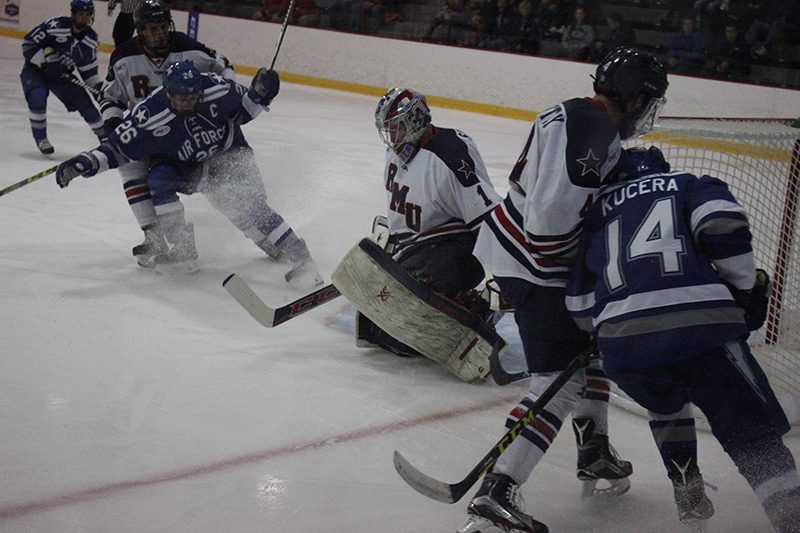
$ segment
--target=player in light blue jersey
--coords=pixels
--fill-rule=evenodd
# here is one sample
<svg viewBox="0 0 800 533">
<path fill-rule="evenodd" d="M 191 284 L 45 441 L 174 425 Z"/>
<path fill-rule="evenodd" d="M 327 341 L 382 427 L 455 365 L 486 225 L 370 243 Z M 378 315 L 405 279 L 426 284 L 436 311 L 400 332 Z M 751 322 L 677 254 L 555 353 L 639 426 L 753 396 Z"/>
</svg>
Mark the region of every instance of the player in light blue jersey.
<svg viewBox="0 0 800 533">
<path fill-rule="evenodd" d="M 103 122 L 94 101 L 80 83 L 99 91 L 102 81 L 98 74 L 97 56 L 99 45 L 98 35 L 91 27 L 94 20 L 95 10 L 92 0 L 71 0 L 71 16 L 54 17 L 38 25 L 23 38 L 22 49 L 25 62 L 20 76 L 26 100 L 28 104 L 31 129 L 38 148 L 44 154 L 51 154 L 55 151 L 47 136 L 46 108 L 48 96 L 51 91 L 64 104 L 68 111 L 78 111 L 99 139 L 103 134 Z M 74 74 L 75 69 L 80 76 L 80 81 Z"/>
<path fill-rule="evenodd" d="M 758 496 L 774 528 L 781 533 L 800 533 L 800 481 L 793 456 L 781 439 L 790 428 L 783 411 L 746 341 L 750 330 L 761 328 L 766 318 L 770 286 L 767 274 L 755 268 L 748 221 L 744 209 L 738 204 L 725 183 L 713 177 L 671 171 L 657 148 L 624 151 L 611 179 L 618 181 L 600 189 L 585 225 L 579 253 L 567 291 L 567 307 L 584 330 L 595 332 L 607 375 L 632 398 L 652 413 L 651 428 L 672 484 L 681 522 L 702 524 L 714 514 L 713 505 L 705 493 L 703 480 L 697 464 L 697 448 L 690 403 L 697 405 L 707 417 L 713 433 Z"/>
<path fill-rule="evenodd" d="M 250 148 L 240 128 L 266 110 L 279 90 L 278 73 L 272 70 L 262 69 L 254 76 L 250 89 L 214 74 L 201 74 L 189 59 L 171 64 L 165 69 L 162 86 L 133 108 L 118 127 L 95 149 L 63 162 L 55 175 L 59 185 L 64 188 L 77 175 L 89 177 L 132 160 L 149 161 L 148 182 L 155 205 L 161 253 L 153 255 L 154 265 L 184 265 L 190 270 L 194 269 L 192 262 L 197 258 L 192 225 L 185 222 L 184 209 L 177 194 L 205 193 L 211 203 L 273 259 L 290 261 L 293 267 L 286 275 L 286 281 L 299 288 L 320 284 L 322 280 L 303 240 L 299 238 L 281 216 L 268 206 L 266 192 Z"/>
</svg>

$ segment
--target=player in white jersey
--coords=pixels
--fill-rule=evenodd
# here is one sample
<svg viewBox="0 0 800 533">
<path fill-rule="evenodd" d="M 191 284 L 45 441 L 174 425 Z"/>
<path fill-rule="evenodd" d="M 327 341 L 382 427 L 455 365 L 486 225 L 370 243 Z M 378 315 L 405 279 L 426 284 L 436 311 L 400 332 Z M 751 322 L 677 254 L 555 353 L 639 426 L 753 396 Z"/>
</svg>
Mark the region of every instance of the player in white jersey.
<svg viewBox="0 0 800 533">
<path fill-rule="evenodd" d="M 508 417 L 507 424 L 514 424 L 571 361 L 592 344 L 589 334 L 577 328 L 565 306 L 565 291 L 583 224 L 595 194 L 619 158 L 622 140 L 633 137 L 650 129 L 663 103 L 667 84 L 666 70 L 654 56 L 624 47 L 613 51 L 598 66 L 594 83 L 595 97 L 570 99 L 538 115 L 522 153 L 510 177 L 510 192 L 482 225 L 474 253 L 494 277 L 515 314 L 531 377 L 530 390 Z M 462 533 L 483 532 L 493 527 L 523 532 L 546 533 L 547 527 L 520 510 L 519 489 L 549 448 L 567 416 L 572 415 L 578 447 L 578 478 L 585 482 L 584 495 L 598 494 L 597 481 L 604 478 L 611 486 L 603 492 L 613 496 L 630 490 L 631 463 L 620 459 L 608 442 L 608 411 L 609 381 L 597 362 L 588 367 L 580 369 L 500 456 L 469 505 L 467 520 L 458 531 Z"/>
<path fill-rule="evenodd" d="M 235 73 L 226 58 L 186 35 L 175 31 L 169 7 L 161 0 L 143 0 L 136 8 L 134 15 L 137 36 L 120 45 L 111 55 L 107 77 L 103 87 L 103 98 L 100 105 L 106 137 L 122 122 L 123 115 L 144 99 L 161 84 L 163 70 L 167 65 L 189 59 L 201 73 L 214 73 L 235 82 Z M 159 241 L 154 234 L 156 215 L 150 190 L 147 184 L 148 161 L 133 161 L 119 168 L 127 201 L 145 235 L 145 241 L 133 248 L 133 254 L 142 266 L 150 265 L 154 256 L 162 251 L 157 245 Z"/>
<path fill-rule="evenodd" d="M 382 140 L 388 145 L 383 179 L 388 201 L 388 216 L 389 244 L 394 259 L 424 285 L 470 309 L 478 300 L 473 290 L 485 277 L 484 269 L 472 253 L 479 223 L 502 199 L 494 189 L 476 144 L 467 134 L 454 129 L 438 127 L 432 124 L 431 114 L 424 95 L 404 87 L 397 87 L 390 90 L 380 101 L 375 113 L 376 125 Z M 404 349 L 362 315 L 357 314 L 357 338 L 380 345 L 397 353 L 414 353 Z"/>
</svg>

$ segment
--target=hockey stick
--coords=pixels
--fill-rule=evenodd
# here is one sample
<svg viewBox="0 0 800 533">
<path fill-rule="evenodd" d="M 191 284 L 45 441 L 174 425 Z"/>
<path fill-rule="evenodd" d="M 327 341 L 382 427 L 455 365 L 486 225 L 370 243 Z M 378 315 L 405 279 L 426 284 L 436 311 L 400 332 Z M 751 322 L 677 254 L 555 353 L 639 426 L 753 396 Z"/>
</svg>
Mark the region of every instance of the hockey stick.
<svg viewBox="0 0 800 533">
<path fill-rule="evenodd" d="M 101 91 L 87 84 L 73 75 L 69 74 L 70 75 L 66 75 L 69 81 L 78 86 L 83 88 L 95 97 L 95 99 L 99 99 L 101 96 Z"/>
<path fill-rule="evenodd" d="M 35 181 L 51 174 L 57 171 L 59 165 L 56 165 L 35 175 L 28 178 L 8 187 L 4 189 L 0 190 L 0 196 L 4 195 L 15 190 Z"/>
<path fill-rule="evenodd" d="M 454 484 L 444 483 L 426 475 L 409 463 L 398 451 L 394 451 L 394 464 L 398 473 L 408 485 L 418 492 L 434 500 L 446 503 L 454 503 L 460 500 L 467 492 L 496 461 L 507 447 L 521 434 L 523 429 L 530 424 L 549 402 L 569 380 L 576 371 L 587 364 L 590 359 L 596 354 L 596 348 L 594 344 L 579 354 L 558 376 L 525 413 L 492 448 L 487 454 L 463 480 Z"/>
<path fill-rule="evenodd" d="M 509 373 L 503 368 L 499 358 L 499 353 L 502 346 L 499 342 L 494 347 L 489 359 L 490 365 L 490 371 L 494 381 L 500 386 L 504 386 L 530 377 L 530 373 L 526 371 L 518 373 Z"/>
<path fill-rule="evenodd" d="M 284 306 L 277 308 L 271 308 L 264 303 L 247 284 L 244 280 L 236 274 L 232 274 L 223 281 L 222 285 L 253 318 L 265 327 L 272 328 L 342 295 L 332 284 L 316 290 L 305 296 Z"/>
<path fill-rule="evenodd" d="M 290 0 L 290 1 L 284 20 L 277 44 L 275 50 L 270 67 L 270 69 L 273 69 L 287 28 L 289 20 L 295 4 L 295 0 Z"/>
</svg>

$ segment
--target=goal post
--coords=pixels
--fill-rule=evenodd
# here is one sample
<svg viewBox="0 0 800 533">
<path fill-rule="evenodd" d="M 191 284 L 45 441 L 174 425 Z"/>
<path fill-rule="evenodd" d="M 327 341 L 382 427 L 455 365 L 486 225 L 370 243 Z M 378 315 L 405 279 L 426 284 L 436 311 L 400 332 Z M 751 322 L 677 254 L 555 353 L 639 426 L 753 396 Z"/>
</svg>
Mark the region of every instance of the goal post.
<svg viewBox="0 0 800 533">
<path fill-rule="evenodd" d="M 731 191 L 747 212 L 753 236 L 753 248 L 757 267 L 765 269 L 773 280 L 773 292 L 766 322 L 760 330 L 752 333 L 748 341 L 755 356 L 767 375 L 792 424 L 800 427 L 800 241 L 800 236 L 796 237 L 800 196 L 800 128 L 791 127 L 792 120 L 673 118 L 660 118 L 652 133 L 626 143 L 626 147 L 655 145 L 661 149 L 673 170 L 687 171 L 698 176 L 707 174 L 727 182 Z M 615 391 L 614 403 L 637 410 L 619 391 Z"/>
</svg>

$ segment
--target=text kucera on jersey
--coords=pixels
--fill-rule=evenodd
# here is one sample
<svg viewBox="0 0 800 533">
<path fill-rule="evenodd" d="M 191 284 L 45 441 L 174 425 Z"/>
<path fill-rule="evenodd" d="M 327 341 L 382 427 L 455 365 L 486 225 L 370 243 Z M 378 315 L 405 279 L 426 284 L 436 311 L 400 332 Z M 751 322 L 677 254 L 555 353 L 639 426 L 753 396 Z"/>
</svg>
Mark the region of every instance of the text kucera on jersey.
<svg viewBox="0 0 800 533">
<path fill-rule="evenodd" d="M 653 177 L 651 178 L 642 178 L 625 184 L 621 184 L 608 193 L 603 195 L 600 200 L 604 216 L 615 208 L 620 206 L 627 200 L 646 194 L 664 192 L 678 192 L 678 187 L 675 178 Z"/>
</svg>

